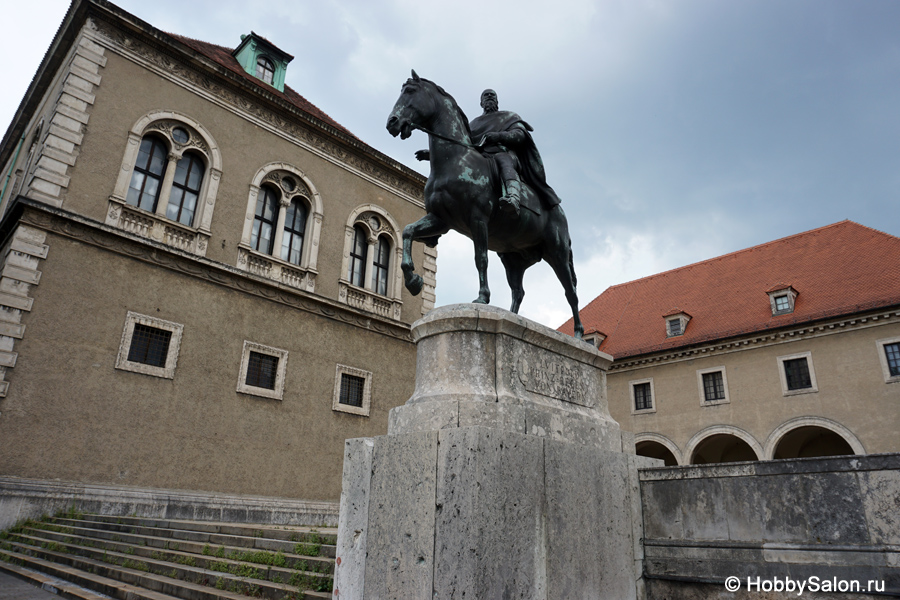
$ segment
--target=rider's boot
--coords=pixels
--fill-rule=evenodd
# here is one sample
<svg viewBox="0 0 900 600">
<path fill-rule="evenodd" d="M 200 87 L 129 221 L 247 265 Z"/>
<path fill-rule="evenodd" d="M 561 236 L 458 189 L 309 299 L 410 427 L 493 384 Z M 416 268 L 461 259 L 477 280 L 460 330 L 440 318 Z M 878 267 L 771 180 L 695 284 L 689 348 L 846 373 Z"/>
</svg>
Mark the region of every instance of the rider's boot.
<svg viewBox="0 0 900 600">
<path fill-rule="evenodd" d="M 499 205 L 501 209 L 506 212 L 518 215 L 520 210 L 520 196 L 522 191 L 521 182 L 517 179 L 510 179 L 505 182 L 506 194 L 499 199 Z"/>
</svg>

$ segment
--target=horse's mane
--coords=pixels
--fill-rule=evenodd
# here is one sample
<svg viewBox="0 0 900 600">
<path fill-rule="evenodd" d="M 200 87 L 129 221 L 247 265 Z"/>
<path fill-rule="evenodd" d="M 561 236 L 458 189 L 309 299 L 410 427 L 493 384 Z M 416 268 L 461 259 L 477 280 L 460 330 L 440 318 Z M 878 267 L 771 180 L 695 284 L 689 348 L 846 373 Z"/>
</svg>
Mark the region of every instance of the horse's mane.
<svg viewBox="0 0 900 600">
<path fill-rule="evenodd" d="M 466 132 L 471 140 L 471 131 L 468 118 L 464 112 L 453 97 L 448 93 L 439 85 L 432 81 L 420 77 L 419 80 L 431 84 L 442 95 L 450 100 L 455 108 L 465 127 Z"/>
</svg>

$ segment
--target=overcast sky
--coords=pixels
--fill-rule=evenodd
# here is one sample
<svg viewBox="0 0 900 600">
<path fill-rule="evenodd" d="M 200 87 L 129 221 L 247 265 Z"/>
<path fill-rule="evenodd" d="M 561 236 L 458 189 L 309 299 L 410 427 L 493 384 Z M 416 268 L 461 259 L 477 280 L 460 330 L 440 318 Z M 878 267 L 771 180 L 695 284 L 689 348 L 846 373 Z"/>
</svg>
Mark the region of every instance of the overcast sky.
<svg viewBox="0 0 900 600">
<path fill-rule="evenodd" d="M 405 141 L 389 137 L 383 125 L 411 69 L 445 87 L 471 119 L 479 115 L 479 92 L 488 86 L 497 90 L 501 109 L 516 111 L 533 126 L 550 182 L 561 198 L 570 222 L 581 307 L 613 285 L 849 218 L 900 237 L 900 2 L 889 0 L 666 0 L 457 1 L 453 4 L 410 0 L 190 0 L 120 0 L 118 5 L 158 28 L 233 48 L 251 28 L 294 56 L 286 82 L 370 145 L 427 175 L 428 165 L 414 161 L 413 152 L 428 145 L 422 132 Z M 7 26 L 0 40 L 7 89 L 0 99 L 0 127 L 5 128 L 65 13 L 68 1 L 30 0 L 3 8 Z M 437 304 L 471 301 L 478 293 L 471 241 L 450 233 L 439 244 Z M 522 314 L 556 328 L 570 316 L 562 290 L 548 266 L 543 263 L 528 270 Z M 507 307 L 509 294 L 500 260 L 491 254 L 492 303 Z"/>
</svg>

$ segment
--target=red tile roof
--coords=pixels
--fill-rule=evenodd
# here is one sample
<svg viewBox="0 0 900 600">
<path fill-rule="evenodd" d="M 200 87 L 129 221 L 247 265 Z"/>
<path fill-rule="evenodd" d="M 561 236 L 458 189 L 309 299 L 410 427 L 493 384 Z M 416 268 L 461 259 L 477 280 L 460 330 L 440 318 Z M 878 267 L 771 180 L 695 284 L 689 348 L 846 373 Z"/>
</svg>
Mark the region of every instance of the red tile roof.
<svg viewBox="0 0 900 600">
<path fill-rule="evenodd" d="M 166 33 L 171 37 L 242 77 L 250 83 L 260 87 L 270 93 L 283 99 L 317 119 L 358 140 L 356 136 L 291 88 L 285 84 L 284 92 L 280 92 L 272 86 L 246 72 L 232 55 L 233 49 L 201 41 L 175 34 Z"/>
<path fill-rule="evenodd" d="M 900 305 L 900 238 L 848 221 L 838 223 L 609 288 L 579 312 L 585 329 L 596 329 L 609 334 L 599 348 L 619 359 L 660 351 L 885 307 Z M 773 317 L 767 290 L 784 289 L 789 286 L 798 292 L 793 313 Z M 667 338 L 664 317 L 675 306 L 692 316 L 683 336 Z M 559 330 L 571 334 L 573 327 L 571 318 Z"/>
</svg>

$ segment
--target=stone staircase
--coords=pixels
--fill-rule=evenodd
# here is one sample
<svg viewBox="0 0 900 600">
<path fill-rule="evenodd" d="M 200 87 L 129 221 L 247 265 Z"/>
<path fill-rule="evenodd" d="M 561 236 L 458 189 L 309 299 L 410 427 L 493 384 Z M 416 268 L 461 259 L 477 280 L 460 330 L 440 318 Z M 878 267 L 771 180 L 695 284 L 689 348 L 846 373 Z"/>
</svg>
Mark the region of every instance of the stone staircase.
<svg viewBox="0 0 900 600">
<path fill-rule="evenodd" d="M 279 600 L 331 599 L 336 530 L 323 528 L 184 521 L 151 518 L 105 516 L 70 512 L 37 521 L 30 520 L 0 534 L 0 569 L 40 585 L 48 579 L 41 574 L 69 582 L 76 586 L 56 586 L 61 596 L 83 600 L 102 598 L 97 593 L 120 600 L 235 600 L 249 597 Z"/>
</svg>

